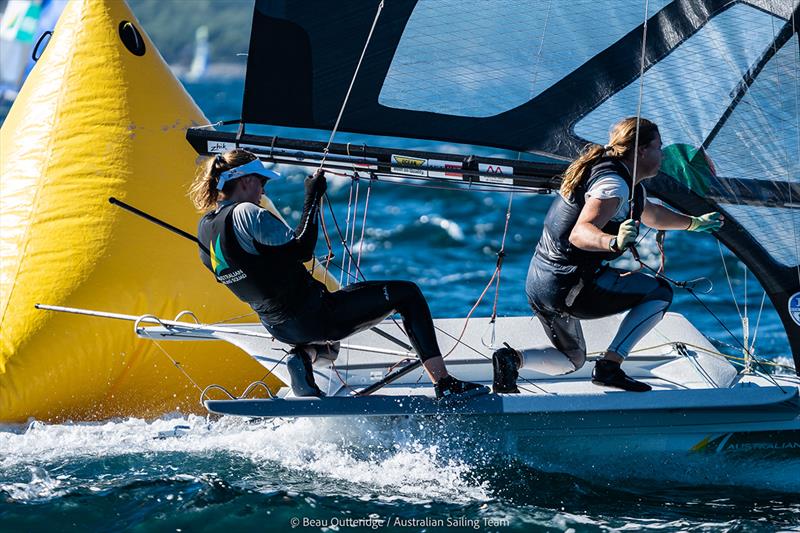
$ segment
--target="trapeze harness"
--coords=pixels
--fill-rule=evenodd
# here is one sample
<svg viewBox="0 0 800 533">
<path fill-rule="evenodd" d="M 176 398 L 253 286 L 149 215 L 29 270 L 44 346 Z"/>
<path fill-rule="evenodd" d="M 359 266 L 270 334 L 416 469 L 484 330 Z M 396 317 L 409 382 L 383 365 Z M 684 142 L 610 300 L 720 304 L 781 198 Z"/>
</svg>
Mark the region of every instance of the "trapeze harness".
<svg viewBox="0 0 800 533">
<path fill-rule="evenodd" d="M 594 252 L 578 249 L 569 242 L 569 237 L 585 204 L 585 194 L 599 178 L 613 174 L 622 178 L 631 190 L 632 178 L 626 166 L 619 160 L 604 158 L 591 169 L 589 177 L 574 190 L 572 198 L 567 199 L 559 194 L 551 206 L 545 219 L 543 232 L 530 263 L 526 284 L 526 291 L 529 303 L 555 347 L 566 355 L 578 370 L 586 361 L 586 346 L 579 320 L 607 317 L 630 309 L 608 349 L 626 357 L 632 348 L 664 315 L 672 300 L 672 290 L 667 282 L 641 272 L 629 272 L 610 267 L 606 263 L 621 256 L 623 252 Z M 633 220 L 640 220 L 645 204 L 645 193 L 643 185 L 638 183 L 633 204 Z M 602 228 L 603 232 L 614 235 L 618 233 L 621 221 L 611 220 Z"/>
<path fill-rule="evenodd" d="M 279 245 L 266 245 L 253 239 L 256 254 L 246 252 L 237 237 L 232 216 L 238 203 L 225 204 L 203 216 L 199 224 L 200 257 L 206 267 L 241 300 L 249 304 L 258 314 L 264 327 L 278 340 L 296 346 L 336 341 L 374 326 L 391 314 L 399 312 L 411 343 L 423 361 L 441 354 L 435 335 L 432 318 L 428 305 L 416 284 L 406 281 L 375 281 L 354 283 L 332 293 L 308 273 L 303 263 L 312 259 L 318 233 L 317 212 L 318 200 L 307 196 L 300 224 L 287 243 Z M 271 222 L 284 223 L 269 213 L 275 218 Z"/>
</svg>

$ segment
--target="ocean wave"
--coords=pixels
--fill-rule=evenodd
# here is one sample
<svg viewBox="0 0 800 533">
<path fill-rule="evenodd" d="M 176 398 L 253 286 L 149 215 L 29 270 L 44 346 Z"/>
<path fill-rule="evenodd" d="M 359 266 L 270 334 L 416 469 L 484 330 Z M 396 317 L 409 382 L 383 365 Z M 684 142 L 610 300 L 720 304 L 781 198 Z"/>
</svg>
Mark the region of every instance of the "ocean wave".
<svg viewBox="0 0 800 533">
<path fill-rule="evenodd" d="M 141 475 L 152 477 L 177 474 L 200 475 L 195 466 L 226 469 L 233 459 L 243 463 L 241 483 L 274 490 L 274 476 L 282 472 L 323 478 L 334 492 L 369 494 L 375 499 L 398 498 L 408 501 L 483 501 L 489 497 L 482 484 L 470 479 L 470 464 L 443 447 L 440 439 L 426 440 L 418 438 L 415 427 L 376 424 L 366 420 L 342 422 L 333 420 L 262 421 L 254 424 L 234 417 L 212 421 L 197 416 L 171 417 L 150 421 L 131 419 L 101 423 L 49 425 L 40 423 L 33 424 L 24 432 L 0 432 L 0 471 L 14 474 L 15 478 L 1 487 L 14 499 L 49 498 L 63 494 L 62 482 L 46 475 L 45 469 L 64 462 L 87 464 L 100 458 L 105 462 L 114 462 L 117 476 L 128 479 L 137 468 Z M 160 434 L 168 433 L 177 425 L 187 425 L 191 429 L 182 437 L 159 438 Z M 93 483 L 92 479 L 72 476 L 67 484 L 73 488 Z M 203 458 L 193 466 L 185 457 Z M 36 469 L 33 477 L 25 472 L 31 468 Z"/>
</svg>

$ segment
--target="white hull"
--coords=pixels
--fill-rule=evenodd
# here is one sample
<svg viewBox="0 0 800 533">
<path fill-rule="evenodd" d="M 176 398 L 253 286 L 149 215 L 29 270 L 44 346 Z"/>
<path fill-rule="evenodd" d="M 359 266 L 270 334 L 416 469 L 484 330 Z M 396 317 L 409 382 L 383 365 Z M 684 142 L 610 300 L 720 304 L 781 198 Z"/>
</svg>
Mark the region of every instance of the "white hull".
<svg viewBox="0 0 800 533">
<path fill-rule="evenodd" d="M 315 380 L 328 397 L 321 399 L 293 398 L 288 388 L 283 388 L 278 399 L 206 399 L 205 405 L 211 412 L 252 417 L 344 416 L 385 417 L 444 417 L 474 431 L 494 436 L 498 446 L 515 455 L 536 454 L 567 447 L 581 453 L 607 453 L 609 449 L 643 453 L 736 450 L 788 451 L 800 454 L 800 381 L 797 377 L 741 374 L 681 315 L 669 312 L 663 321 L 638 344 L 624 366 L 628 374 L 653 386 L 651 393 L 632 393 L 597 386 L 590 382 L 592 352 L 600 352 L 609 342 L 623 315 L 583 323 L 591 361 L 578 371 L 561 374 L 571 368 L 565 358 L 550 347 L 538 322 L 527 317 L 502 318 L 497 320 L 495 338 L 523 351 L 525 360 L 518 382 L 521 394 L 491 394 L 452 404 L 443 404 L 433 399 L 433 389 L 420 368 L 367 396 L 353 398 L 353 392 L 383 379 L 400 362 L 415 355 L 371 330 L 347 338 L 334 365 L 322 358 L 315 365 Z M 137 331 L 142 337 L 173 340 L 222 339 L 241 347 L 285 382 L 289 382 L 284 360 L 286 346 L 268 337 L 259 324 L 183 328 L 166 327 L 142 328 Z M 487 318 L 471 319 L 460 344 L 446 360 L 449 370 L 458 378 L 492 385 L 491 349 L 481 342 L 491 335 Z M 464 319 L 436 319 L 440 344 L 446 354 L 465 326 Z M 406 337 L 393 322 L 384 322 L 379 329 L 404 342 Z"/>
</svg>

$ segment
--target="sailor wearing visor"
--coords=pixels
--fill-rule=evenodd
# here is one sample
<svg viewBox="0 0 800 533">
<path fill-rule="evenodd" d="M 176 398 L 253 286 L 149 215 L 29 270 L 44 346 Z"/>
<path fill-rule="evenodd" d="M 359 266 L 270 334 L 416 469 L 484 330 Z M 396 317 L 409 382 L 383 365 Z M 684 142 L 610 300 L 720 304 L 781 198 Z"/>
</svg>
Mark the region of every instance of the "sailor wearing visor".
<svg viewBox="0 0 800 533">
<path fill-rule="evenodd" d="M 525 290 L 529 303 L 555 348 L 565 356 L 573 370 L 581 369 L 586 360 L 586 348 L 580 321 L 609 316 L 627 311 L 614 337 L 593 370 L 592 379 L 595 384 L 639 392 L 650 391 L 650 385 L 630 378 L 621 368 L 621 364 L 633 348 L 663 317 L 671 303 L 673 294 L 670 285 L 664 280 L 639 271 L 631 272 L 609 266 L 608 262 L 620 257 L 637 239 L 640 222 L 659 230 L 674 229 L 709 232 L 719 229 L 724 221 L 717 212 L 695 217 L 686 216 L 649 201 L 642 182 L 658 174 L 662 162 L 661 140 L 657 125 L 643 118 L 632 117 L 621 120 L 611 129 L 609 143 L 604 146 L 592 144 L 567 168 L 560 190 L 545 219 L 543 232 L 530 263 Z M 515 368 L 507 369 L 509 356 L 520 362 L 522 356 L 510 347 L 496 351 L 494 363 L 515 378 Z M 515 392 L 516 385 L 503 383 L 503 392 Z"/>
<path fill-rule="evenodd" d="M 236 149 L 210 158 L 192 185 L 189 194 L 196 208 L 207 212 L 200 221 L 198 231 L 201 260 L 216 278 L 257 313 L 266 329 L 277 339 L 294 347 L 286 361 L 294 394 L 298 396 L 323 396 L 313 379 L 312 357 L 336 357 L 326 348 L 332 343 L 376 325 L 391 314 L 399 313 L 412 345 L 435 386 L 435 396 L 464 398 L 489 392 L 487 387 L 459 380 L 448 374 L 436 337 L 428 304 L 416 284 L 406 281 L 371 281 L 351 284 L 332 293 L 308 272 L 303 263 L 313 258 L 318 232 L 318 210 L 327 186 L 324 174 L 320 171 L 305 179 L 305 199 L 299 224 L 294 230 L 269 211 L 258 206 L 266 184 L 280 175 L 265 168 L 255 155 L 245 150 Z"/>
</svg>

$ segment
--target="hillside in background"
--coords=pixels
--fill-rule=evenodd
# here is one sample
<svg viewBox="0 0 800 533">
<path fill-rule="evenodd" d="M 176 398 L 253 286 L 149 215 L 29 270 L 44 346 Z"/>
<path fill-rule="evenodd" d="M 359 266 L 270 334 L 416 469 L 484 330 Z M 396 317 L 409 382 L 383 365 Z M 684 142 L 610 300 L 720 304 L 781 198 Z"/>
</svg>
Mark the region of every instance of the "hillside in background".
<svg viewBox="0 0 800 533">
<path fill-rule="evenodd" d="M 168 63 L 172 65 L 189 65 L 193 56 L 195 33 L 198 27 L 204 25 L 208 27 L 210 47 L 210 63 L 246 63 L 246 55 L 248 48 L 254 0 L 127 0 L 129 5 Z"/>
<path fill-rule="evenodd" d="M 208 27 L 210 47 L 210 63 L 232 63 L 245 64 L 248 47 L 254 0 L 127 0 L 129 5 L 158 47 L 162 55 L 169 64 L 188 66 L 191 62 L 193 55 L 196 28 L 204 25 Z M 0 14 L 5 11 L 8 0 L 0 0 Z"/>
</svg>

